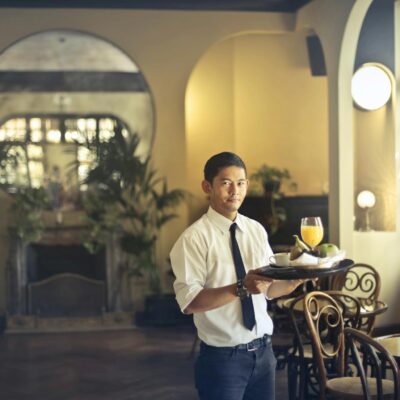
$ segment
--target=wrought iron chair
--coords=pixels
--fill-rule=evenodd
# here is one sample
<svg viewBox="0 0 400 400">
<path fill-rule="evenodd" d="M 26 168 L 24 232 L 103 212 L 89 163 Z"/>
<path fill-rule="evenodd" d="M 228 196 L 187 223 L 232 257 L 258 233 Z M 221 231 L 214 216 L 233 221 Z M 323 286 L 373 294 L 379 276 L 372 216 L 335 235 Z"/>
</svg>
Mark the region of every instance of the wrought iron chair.
<svg viewBox="0 0 400 400">
<path fill-rule="evenodd" d="M 307 324 L 311 334 L 312 345 L 313 349 L 315 374 L 318 378 L 320 387 L 318 399 L 322 400 L 328 399 L 353 400 L 365 400 L 364 391 L 360 377 L 354 376 L 345 376 L 350 369 L 345 345 L 344 334 L 344 323 L 339 304 L 332 297 L 325 293 L 321 292 L 313 292 L 308 294 L 304 298 L 304 310 Z M 397 400 L 396 393 L 392 393 L 391 398 Z M 379 397 L 370 397 L 373 399 L 379 399 Z"/>
</svg>

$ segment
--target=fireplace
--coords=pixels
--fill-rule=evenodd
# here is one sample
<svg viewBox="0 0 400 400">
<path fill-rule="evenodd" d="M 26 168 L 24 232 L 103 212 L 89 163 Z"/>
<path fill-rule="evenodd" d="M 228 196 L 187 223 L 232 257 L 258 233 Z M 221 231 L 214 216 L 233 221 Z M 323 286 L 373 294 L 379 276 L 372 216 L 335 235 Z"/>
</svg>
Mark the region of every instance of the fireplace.
<svg viewBox="0 0 400 400">
<path fill-rule="evenodd" d="M 27 246 L 27 275 L 28 279 L 27 288 L 28 292 L 27 301 L 28 314 L 44 317 L 57 317 L 101 315 L 106 309 L 106 294 L 105 290 L 106 278 L 106 270 L 105 249 L 96 254 L 90 254 L 84 246 L 79 244 L 65 245 L 32 244 Z"/>
<path fill-rule="evenodd" d="M 23 243 L 15 234 L 11 233 L 9 258 L 7 268 L 7 312 L 9 316 L 29 316 L 45 318 L 56 317 L 78 317 L 102 315 L 106 313 L 123 311 L 123 302 L 121 290 L 123 277 L 120 271 L 120 254 L 115 238 L 111 237 L 103 250 L 96 254 L 90 254 L 86 249 L 83 244 L 87 231 L 83 226 L 53 226 L 46 229 L 39 243 Z"/>
<path fill-rule="evenodd" d="M 105 249 L 102 250 L 95 254 L 91 254 L 82 244 L 56 245 L 41 244 L 29 244 L 26 249 L 27 253 L 27 268 L 28 280 L 30 283 L 40 281 L 51 277 L 58 274 L 67 273 L 71 273 L 78 274 L 91 279 L 105 281 L 106 277 L 106 270 Z"/>
</svg>

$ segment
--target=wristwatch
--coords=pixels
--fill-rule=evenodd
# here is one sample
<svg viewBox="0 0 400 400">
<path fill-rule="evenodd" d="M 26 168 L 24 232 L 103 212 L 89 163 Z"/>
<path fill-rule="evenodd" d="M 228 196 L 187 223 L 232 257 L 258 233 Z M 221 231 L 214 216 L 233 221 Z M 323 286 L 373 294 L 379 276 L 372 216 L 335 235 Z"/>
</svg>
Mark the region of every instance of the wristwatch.
<svg viewBox="0 0 400 400">
<path fill-rule="evenodd" d="M 236 296 L 240 298 L 241 299 L 243 299 L 250 296 L 250 294 L 246 287 L 245 287 L 242 279 L 240 279 L 237 281 L 236 288 Z"/>
</svg>

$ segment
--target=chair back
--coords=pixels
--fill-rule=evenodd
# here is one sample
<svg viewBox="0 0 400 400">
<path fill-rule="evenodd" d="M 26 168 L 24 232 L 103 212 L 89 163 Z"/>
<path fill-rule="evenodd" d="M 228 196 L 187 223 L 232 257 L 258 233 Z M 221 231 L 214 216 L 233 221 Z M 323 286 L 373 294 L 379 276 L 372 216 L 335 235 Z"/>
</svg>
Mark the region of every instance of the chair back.
<svg viewBox="0 0 400 400">
<path fill-rule="evenodd" d="M 358 298 L 349 293 L 341 291 L 333 290 L 323 291 L 332 297 L 337 303 L 339 307 L 342 311 L 344 326 L 348 327 L 359 328 L 361 323 L 360 319 L 361 311 L 361 304 Z"/>
<path fill-rule="evenodd" d="M 291 300 L 290 305 L 288 309 L 290 318 L 294 332 L 294 352 L 299 351 L 300 357 L 303 357 L 304 350 L 303 349 L 304 344 L 311 343 L 310 333 L 309 333 L 304 316 L 304 298 L 306 294 L 302 294 Z M 354 328 L 358 328 L 360 323 L 360 312 L 361 306 L 359 300 L 350 294 L 339 291 L 329 290 L 331 291 L 323 291 L 335 300 L 336 300 L 338 306 L 342 313 L 342 315 L 344 326 L 349 326 Z"/>
<path fill-rule="evenodd" d="M 377 300 L 380 294 L 381 282 L 380 276 L 377 270 L 370 265 L 362 263 L 356 263 L 345 272 L 337 274 L 333 277 L 331 287 L 332 290 L 341 290 L 361 298 L 367 298 L 373 300 Z"/>
<path fill-rule="evenodd" d="M 318 378 L 320 387 L 320 399 L 324 399 L 328 377 L 326 366 L 329 361 L 330 367 L 330 373 L 334 373 L 337 376 L 343 376 L 344 372 L 344 323 L 340 306 L 334 298 L 325 292 L 315 291 L 304 295 L 303 304 L 305 317 L 310 334 L 313 350 L 315 374 Z"/>
<path fill-rule="evenodd" d="M 380 400 L 388 397 L 384 395 L 383 386 L 383 379 L 389 369 L 393 378 L 393 394 L 390 398 L 397 400 L 400 399 L 400 381 L 399 368 L 394 358 L 380 343 L 361 331 L 351 328 L 345 328 L 344 332 L 346 345 L 350 351 L 352 361 L 356 367 L 361 381 L 363 391 L 364 399 L 369 400 L 372 398 Z M 374 377 L 375 384 L 371 385 L 371 378 L 368 379 L 368 376 Z M 368 375 L 367 367 L 372 369 Z"/>
<path fill-rule="evenodd" d="M 377 270 L 370 265 L 362 263 L 356 263 L 344 273 L 336 274 L 333 278 L 331 286 L 332 290 L 339 290 L 353 295 L 358 297 L 362 306 L 369 308 L 372 304 L 378 300 L 381 286 L 381 279 Z M 363 330 L 368 334 L 372 333 L 375 323 L 376 317 L 373 313 L 363 317 L 361 312 L 360 324 L 357 328 Z"/>
</svg>

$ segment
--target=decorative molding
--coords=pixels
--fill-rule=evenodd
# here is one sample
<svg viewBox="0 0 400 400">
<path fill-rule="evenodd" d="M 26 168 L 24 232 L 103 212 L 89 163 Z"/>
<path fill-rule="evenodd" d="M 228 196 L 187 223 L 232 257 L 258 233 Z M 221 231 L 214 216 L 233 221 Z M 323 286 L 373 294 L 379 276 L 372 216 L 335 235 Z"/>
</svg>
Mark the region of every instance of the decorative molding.
<svg viewBox="0 0 400 400">
<path fill-rule="evenodd" d="M 0 92 L 148 92 L 149 89 L 141 73 L 119 72 L 79 71 L 12 71 L 0 71 Z"/>
</svg>

